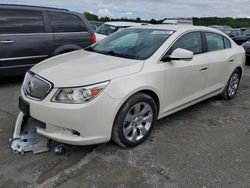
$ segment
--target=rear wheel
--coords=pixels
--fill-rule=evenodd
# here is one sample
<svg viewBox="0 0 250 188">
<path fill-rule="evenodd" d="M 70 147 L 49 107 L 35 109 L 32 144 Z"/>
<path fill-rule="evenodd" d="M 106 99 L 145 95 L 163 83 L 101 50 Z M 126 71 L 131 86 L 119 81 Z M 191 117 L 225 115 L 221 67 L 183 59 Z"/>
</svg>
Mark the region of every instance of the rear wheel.
<svg viewBox="0 0 250 188">
<path fill-rule="evenodd" d="M 118 113 L 115 120 L 112 133 L 112 139 L 118 144 L 124 147 L 132 147 L 138 145 L 147 139 L 152 130 L 157 118 L 157 107 L 154 101 L 151 97 L 147 95 L 142 93 L 138 93 L 133 96 L 125 102 L 125 103 L 121 108 Z"/>
<path fill-rule="evenodd" d="M 232 74 L 230 77 L 229 81 L 228 81 L 227 85 L 222 94 L 221 94 L 224 99 L 229 100 L 233 98 L 234 98 L 237 93 L 239 87 L 241 74 L 239 70 L 237 68 Z"/>
</svg>

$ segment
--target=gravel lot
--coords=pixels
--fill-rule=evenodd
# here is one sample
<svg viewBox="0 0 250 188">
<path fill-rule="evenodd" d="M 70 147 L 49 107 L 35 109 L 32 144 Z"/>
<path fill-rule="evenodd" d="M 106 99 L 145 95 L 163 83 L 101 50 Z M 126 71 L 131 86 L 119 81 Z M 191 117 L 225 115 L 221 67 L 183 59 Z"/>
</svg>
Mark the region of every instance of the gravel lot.
<svg viewBox="0 0 250 188">
<path fill-rule="evenodd" d="M 225 101 L 217 98 L 213 98 L 198 104 L 161 120 L 157 122 L 157 125 L 148 140 L 144 144 L 132 149 L 123 149 L 112 143 L 94 146 L 82 147 L 67 146 L 67 153 L 63 156 L 57 156 L 51 151 L 46 153 L 35 155 L 31 153 L 27 153 L 23 155 L 15 154 L 10 150 L 8 140 L 12 135 L 18 111 L 17 104 L 22 78 L 12 78 L 1 80 L 0 89 L 0 187 L 8 188 L 21 187 L 81 187 L 94 188 L 117 187 L 121 188 L 134 187 L 155 187 L 160 188 L 165 187 L 175 188 L 179 187 L 202 188 L 218 188 L 222 187 L 231 188 L 250 188 L 250 67 L 247 67 L 243 78 L 238 96 L 231 101 Z"/>
</svg>

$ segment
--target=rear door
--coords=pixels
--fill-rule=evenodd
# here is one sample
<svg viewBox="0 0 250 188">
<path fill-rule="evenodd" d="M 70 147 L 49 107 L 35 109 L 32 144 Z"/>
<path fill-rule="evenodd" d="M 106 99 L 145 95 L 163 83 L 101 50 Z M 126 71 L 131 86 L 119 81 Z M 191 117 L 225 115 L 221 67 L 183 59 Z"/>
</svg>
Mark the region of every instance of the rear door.
<svg viewBox="0 0 250 188">
<path fill-rule="evenodd" d="M 43 15 L 43 11 L 27 9 L 26 10 L 18 8 L 0 8 L 0 62 L 2 71 L 1 75 L 5 76 L 8 75 L 15 75 L 22 74 L 32 66 L 50 56 L 53 45 L 53 35 L 46 33 L 46 28 L 44 22 Z"/>
<path fill-rule="evenodd" d="M 227 82 L 228 77 L 227 73 L 231 71 L 234 64 L 235 58 L 233 55 L 233 50 L 231 47 L 231 42 L 225 37 L 219 34 L 210 32 L 205 32 L 204 35 L 206 43 L 206 48 L 209 64 L 208 78 L 206 86 L 208 92 L 214 92 L 217 90 L 221 90 L 225 85 L 226 80 Z"/>
<path fill-rule="evenodd" d="M 69 51 L 75 50 L 87 47 L 92 44 L 91 41 L 91 35 L 88 31 L 87 27 L 81 17 L 75 14 L 58 11 L 48 11 L 48 15 L 50 22 L 51 28 L 54 35 L 55 43 L 55 50 L 54 55 L 55 55 Z"/>
</svg>

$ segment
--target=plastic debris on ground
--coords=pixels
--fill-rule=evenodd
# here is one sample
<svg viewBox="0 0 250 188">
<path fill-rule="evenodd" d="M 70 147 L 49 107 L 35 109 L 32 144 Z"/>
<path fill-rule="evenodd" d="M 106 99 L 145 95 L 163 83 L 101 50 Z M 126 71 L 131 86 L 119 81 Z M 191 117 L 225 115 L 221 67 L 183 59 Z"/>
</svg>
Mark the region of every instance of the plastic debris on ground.
<svg viewBox="0 0 250 188">
<path fill-rule="evenodd" d="M 36 130 L 36 121 L 35 121 L 32 119 L 28 119 L 24 121 L 23 121 L 21 129 L 20 135 L 18 138 L 10 139 L 11 148 L 15 153 L 19 153 L 23 154 L 26 152 L 33 152 L 33 154 L 36 154 L 49 151 L 49 139 L 45 137 L 38 134 Z"/>
</svg>

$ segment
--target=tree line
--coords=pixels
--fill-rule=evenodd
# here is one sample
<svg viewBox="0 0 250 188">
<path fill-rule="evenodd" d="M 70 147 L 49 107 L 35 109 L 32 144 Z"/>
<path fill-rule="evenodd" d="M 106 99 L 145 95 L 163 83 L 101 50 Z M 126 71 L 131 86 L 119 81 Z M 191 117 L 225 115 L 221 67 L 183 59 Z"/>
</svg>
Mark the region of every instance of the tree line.
<svg viewBox="0 0 250 188">
<path fill-rule="evenodd" d="M 206 26 L 217 25 L 226 25 L 235 28 L 250 27 L 250 18 L 242 18 L 222 17 L 204 17 L 198 18 L 200 17 L 194 17 L 193 20 L 194 25 Z M 145 23 L 156 24 L 160 24 L 165 20 L 163 19 L 157 20 L 153 19 L 149 20 L 144 20 L 138 17 L 139 18 L 134 19 L 124 18 L 120 18 L 116 19 L 108 17 L 100 17 L 100 18 L 96 15 L 88 12 L 84 12 L 84 14 L 88 20 L 93 21 L 107 22 L 110 21 L 123 21 L 136 22 Z"/>
</svg>

